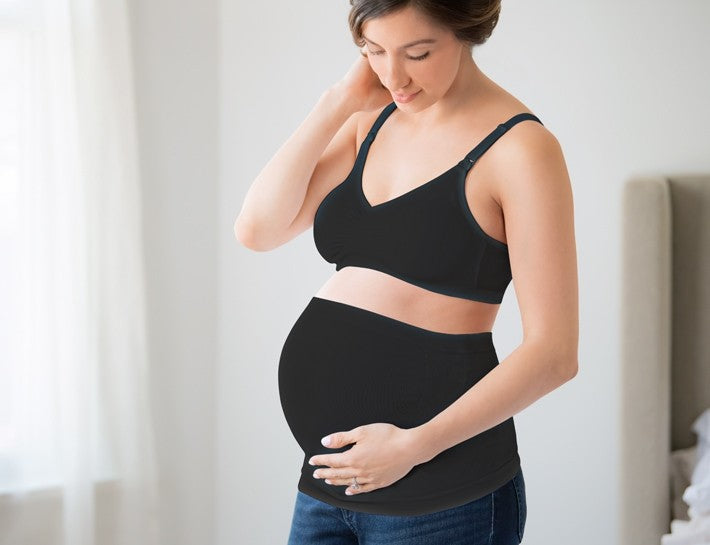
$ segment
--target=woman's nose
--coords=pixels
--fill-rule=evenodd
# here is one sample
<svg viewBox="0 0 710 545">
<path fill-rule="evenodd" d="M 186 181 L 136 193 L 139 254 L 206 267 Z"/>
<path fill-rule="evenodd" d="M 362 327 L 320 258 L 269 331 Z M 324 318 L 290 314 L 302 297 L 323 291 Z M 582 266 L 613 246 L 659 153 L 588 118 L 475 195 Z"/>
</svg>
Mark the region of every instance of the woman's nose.
<svg viewBox="0 0 710 545">
<path fill-rule="evenodd" d="M 396 63 L 390 63 L 387 67 L 383 83 L 390 91 L 395 92 L 407 86 L 410 80 L 404 70 Z"/>
</svg>

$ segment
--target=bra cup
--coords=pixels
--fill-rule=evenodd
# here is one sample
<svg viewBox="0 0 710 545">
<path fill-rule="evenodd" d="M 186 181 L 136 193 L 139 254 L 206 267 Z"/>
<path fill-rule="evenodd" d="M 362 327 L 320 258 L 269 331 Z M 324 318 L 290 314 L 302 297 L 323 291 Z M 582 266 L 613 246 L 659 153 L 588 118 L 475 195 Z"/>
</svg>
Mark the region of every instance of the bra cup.
<svg viewBox="0 0 710 545">
<path fill-rule="evenodd" d="M 362 190 L 362 173 L 369 148 L 383 122 L 397 106 L 393 101 L 383 109 L 362 143 L 353 168 L 347 178 L 327 194 L 316 211 L 313 224 L 313 237 L 317 250 L 327 262 L 336 264 L 336 271 L 350 265 L 377 270 L 434 292 L 476 301 L 500 303 L 512 278 L 507 245 L 489 236 L 479 225 L 472 214 L 465 197 L 465 178 L 468 171 L 486 150 L 516 123 L 527 119 L 540 120 L 531 113 L 521 113 L 500 124 L 461 161 L 439 176 L 397 197 L 373 206 L 369 204 Z"/>
</svg>

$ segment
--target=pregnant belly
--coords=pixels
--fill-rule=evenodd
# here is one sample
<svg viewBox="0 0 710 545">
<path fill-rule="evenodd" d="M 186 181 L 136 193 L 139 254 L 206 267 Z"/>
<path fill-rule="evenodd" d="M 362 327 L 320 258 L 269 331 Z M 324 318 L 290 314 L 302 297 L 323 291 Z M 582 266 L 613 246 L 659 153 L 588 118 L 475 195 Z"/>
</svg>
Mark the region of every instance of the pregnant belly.
<svg viewBox="0 0 710 545">
<path fill-rule="evenodd" d="M 279 394 L 284 415 L 294 437 L 307 456 L 324 452 L 341 452 L 353 446 L 348 445 L 339 449 L 325 449 L 319 440 L 327 434 L 375 422 L 386 422 L 405 428 L 417 426 L 429 420 L 456 400 L 499 363 L 489 333 L 471 334 L 453 334 L 432 332 L 356 307 L 323 299 L 313 298 L 291 329 L 281 352 L 278 371 Z M 484 433 L 478 435 L 476 441 L 481 448 L 486 442 L 509 441 L 510 437 Z"/>
</svg>

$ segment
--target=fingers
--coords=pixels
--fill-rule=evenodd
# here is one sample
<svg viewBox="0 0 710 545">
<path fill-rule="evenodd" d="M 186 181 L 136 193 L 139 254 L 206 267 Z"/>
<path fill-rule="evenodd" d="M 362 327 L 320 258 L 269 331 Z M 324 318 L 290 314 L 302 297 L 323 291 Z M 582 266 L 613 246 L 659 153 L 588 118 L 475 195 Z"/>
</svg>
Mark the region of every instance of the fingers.
<svg viewBox="0 0 710 545">
<path fill-rule="evenodd" d="M 361 484 L 359 488 L 356 489 L 351 486 L 344 492 L 348 495 L 355 495 L 369 492 L 378 488 L 373 484 L 367 483 L 365 484 Z"/>
<path fill-rule="evenodd" d="M 327 484 L 336 485 L 354 485 L 353 477 L 357 477 L 357 483 L 362 486 L 362 485 L 369 484 L 369 480 L 366 476 L 358 475 L 356 471 L 339 468 L 337 469 L 318 469 L 313 473 L 314 478 L 324 479 Z"/>
<path fill-rule="evenodd" d="M 361 476 L 357 476 L 357 484 L 359 485 L 356 489 L 352 477 L 346 477 L 341 474 L 339 475 L 330 476 L 324 479 L 324 483 L 335 486 L 345 486 L 349 487 L 344 491 L 348 495 L 353 495 L 361 493 L 369 492 L 378 488 L 372 483 L 371 483 L 365 478 Z"/>
<path fill-rule="evenodd" d="M 313 474 L 314 478 L 322 479 L 326 479 L 330 482 L 327 484 L 349 484 L 353 482 L 353 477 L 357 477 L 358 483 L 361 483 L 367 481 L 366 477 L 357 474 L 354 470 L 349 470 L 341 468 L 336 469 L 321 469 L 315 470 Z"/>
</svg>

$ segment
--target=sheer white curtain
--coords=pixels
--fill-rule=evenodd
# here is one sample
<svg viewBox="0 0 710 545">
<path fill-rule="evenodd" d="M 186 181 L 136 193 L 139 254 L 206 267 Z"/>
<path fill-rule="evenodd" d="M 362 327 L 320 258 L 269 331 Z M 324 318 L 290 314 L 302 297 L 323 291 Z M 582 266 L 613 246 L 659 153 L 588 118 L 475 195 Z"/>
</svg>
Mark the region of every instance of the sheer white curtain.
<svg viewBox="0 0 710 545">
<path fill-rule="evenodd" d="M 149 394 L 140 195 L 127 6 L 125 0 L 0 0 L 0 543 L 32 545 L 151 544 L 159 542 L 157 474 Z"/>
</svg>

